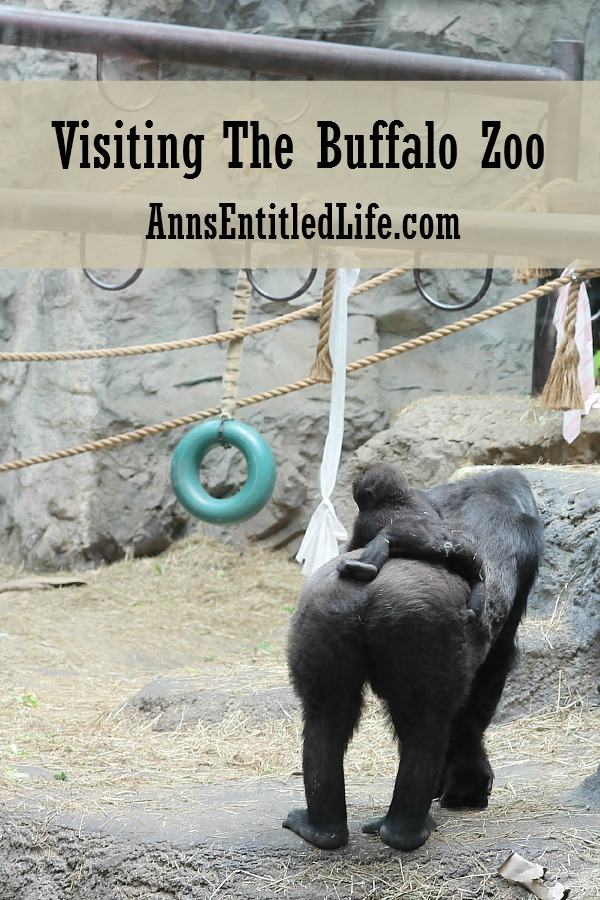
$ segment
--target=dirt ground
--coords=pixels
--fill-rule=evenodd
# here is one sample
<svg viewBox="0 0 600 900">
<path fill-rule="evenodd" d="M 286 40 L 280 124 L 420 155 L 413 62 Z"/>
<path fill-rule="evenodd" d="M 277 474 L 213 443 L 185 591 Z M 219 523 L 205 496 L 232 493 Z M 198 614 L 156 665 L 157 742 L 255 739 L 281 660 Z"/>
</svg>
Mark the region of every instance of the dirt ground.
<svg viewBox="0 0 600 900">
<path fill-rule="evenodd" d="M 514 900 L 528 896 L 522 887 L 509 885 L 496 871 L 512 849 L 546 867 L 548 884 L 558 879 L 574 898 L 600 898 L 600 812 L 570 795 L 596 769 L 600 755 L 600 732 L 596 698 L 557 696 L 557 703 L 539 713 L 489 728 L 488 748 L 497 779 L 486 811 L 432 810 L 439 827 L 422 849 L 400 854 L 360 831 L 360 823 L 388 805 L 395 771 L 396 749 L 375 701 L 371 701 L 348 755 L 346 769 L 351 839 L 347 847 L 335 852 L 319 851 L 280 827 L 288 809 L 303 803 L 299 712 L 286 678 L 285 637 L 301 581 L 298 567 L 281 555 L 253 550 L 243 555 L 198 536 L 153 559 L 129 560 L 80 576 L 87 583 L 43 589 L 25 573 L 0 569 L 0 644 L 3 662 L 0 678 L 0 899 L 5 900 L 203 900 L 210 898 L 314 898 Z"/>
</svg>

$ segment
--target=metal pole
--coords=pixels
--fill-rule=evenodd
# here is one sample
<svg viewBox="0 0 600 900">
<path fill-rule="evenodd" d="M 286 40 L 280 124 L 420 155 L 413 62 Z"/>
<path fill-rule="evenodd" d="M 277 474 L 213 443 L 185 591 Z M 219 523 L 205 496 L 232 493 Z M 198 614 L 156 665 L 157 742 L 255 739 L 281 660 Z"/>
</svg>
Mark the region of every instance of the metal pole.
<svg viewBox="0 0 600 900">
<path fill-rule="evenodd" d="M 115 19 L 36 9 L 24 9 L 13 6 L 0 6 L 0 43 L 72 52 L 157 59 L 163 62 L 176 62 L 240 70 L 264 72 L 290 77 L 304 76 L 329 80 L 369 80 L 548 81 L 566 81 L 569 77 L 557 67 L 540 67 L 346 45 L 334 43 L 258 35 L 148 22 Z"/>
<path fill-rule="evenodd" d="M 572 152 L 572 147 L 579 141 L 581 108 L 578 98 L 571 99 L 550 105 L 548 113 L 547 143 L 553 154 L 549 157 L 546 175 L 548 181 L 560 177 L 577 179 L 577 161 Z M 536 301 L 532 366 L 532 397 L 541 394 L 545 385 L 555 350 L 556 331 L 552 322 L 558 294 L 555 292 Z M 573 81 L 583 81 L 585 43 L 577 41 L 556 40 L 551 43 L 551 61 Z M 554 269 L 549 276 L 551 280 L 561 274 Z M 542 284 L 548 279 L 544 278 L 537 283 Z"/>
</svg>

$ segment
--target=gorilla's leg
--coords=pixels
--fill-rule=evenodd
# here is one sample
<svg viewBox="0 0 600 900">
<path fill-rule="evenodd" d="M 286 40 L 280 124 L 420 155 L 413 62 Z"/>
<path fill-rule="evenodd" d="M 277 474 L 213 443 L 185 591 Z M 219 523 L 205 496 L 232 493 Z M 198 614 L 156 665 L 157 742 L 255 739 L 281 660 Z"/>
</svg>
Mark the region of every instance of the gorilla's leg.
<svg viewBox="0 0 600 900">
<path fill-rule="evenodd" d="M 366 671 L 363 642 L 357 620 L 342 605 L 338 610 L 333 599 L 335 591 L 330 595 L 323 590 L 324 604 L 332 600 L 330 608 L 319 608 L 318 599 L 293 620 L 288 654 L 291 678 L 302 703 L 304 720 L 303 771 L 307 808 L 292 810 L 282 824 L 319 848 L 331 849 L 342 846 L 348 839 L 343 760 L 346 748 L 360 717 Z M 345 590 L 349 598 L 357 592 Z"/>
<path fill-rule="evenodd" d="M 435 826 L 430 810 L 446 757 L 450 731 L 454 717 L 466 702 L 476 663 L 473 658 L 474 631 L 466 626 L 465 601 L 468 589 L 465 582 L 443 569 L 406 560 L 391 560 L 381 573 L 380 589 L 373 591 L 369 619 L 366 626 L 368 678 L 374 692 L 385 702 L 401 748 L 399 764 L 391 803 L 385 817 L 367 823 L 362 829 L 368 833 L 378 833 L 384 842 L 397 849 L 412 850 L 424 843 Z M 393 576 L 397 572 L 403 575 L 395 593 Z"/>
<path fill-rule="evenodd" d="M 327 702 L 318 710 L 306 711 L 305 716 L 303 753 L 303 772 L 307 808 L 291 810 L 282 825 L 295 832 L 309 842 L 321 848 L 332 849 L 342 846 L 348 841 L 348 834 L 343 763 L 345 750 L 360 715 L 361 697 L 360 692 L 349 706 L 348 697 L 338 696 L 339 708 Z"/>
<path fill-rule="evenodd" d="M 453 721 L 444 770 L 440 784 L 441 806 L 449 808 L 486 808 L 492 787 L 494 775 L 483 744 L 483 735 L 491 721 L 503 691 L 507 676 L 513 665 L 516 655 L 515 635 L 521 616 L 513 611 L 476 674 L 466 703 Z"/>
<path fill-rule="evenodd" d="M 435 827 L 435 823 L 429 811 L 443 764 L 447 740 L 447 723 L 431 721 L 402 731 L 401 755 L 391 803 L 386 816 L 366 823 L 361 830 L 366 833 L 378 833 L 382 841 L 394 848 L 407 851 L 415 849 L 425 842 Z M 395 717 L 390 706 L 393 722 Z M 402 729 L 403 721 L 397 724 Z"/>
<path fill-rule="evenodd" d="M 537 572 L 537 556 L 534 565 L 528 560 L 507 554 L 503 566 L 493 570 L 487 585 L 490 599 L 488 610 L 491 620 L 492 632 L 499 629 L 485 658 L 475 675 L 468 698 L 453 722 L 441 787 L 441 806 L 486 808 L 493 781 L 493 773 L 483 743 L 483 735 L 491 721 L 502 695 L 507 676 L 513 667 L 517 656 L 516 633 L 526 608 L 528 597 Z"/>
</svg>

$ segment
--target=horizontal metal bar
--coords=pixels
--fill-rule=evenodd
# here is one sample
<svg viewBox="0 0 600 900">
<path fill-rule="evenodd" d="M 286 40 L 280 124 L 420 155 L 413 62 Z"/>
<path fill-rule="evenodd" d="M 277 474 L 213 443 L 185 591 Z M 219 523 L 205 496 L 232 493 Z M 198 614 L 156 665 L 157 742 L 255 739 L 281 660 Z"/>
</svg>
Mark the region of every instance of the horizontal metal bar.
<svg viewBox="0 0 600 900">
<path fill-rule="evenodd" d="M 338 80 L 421 80 L 566 81 L 569 76 L 558 67 L 530 66 L 339 44 L 138 21 L 117 19 L 0 5 L 0 43 L 69 52 L 135 57 L 140 56 L 165 62 L 176 62 L 237 70 L 257 71 L 291 77 L 299 76 Z"/>
</svg>

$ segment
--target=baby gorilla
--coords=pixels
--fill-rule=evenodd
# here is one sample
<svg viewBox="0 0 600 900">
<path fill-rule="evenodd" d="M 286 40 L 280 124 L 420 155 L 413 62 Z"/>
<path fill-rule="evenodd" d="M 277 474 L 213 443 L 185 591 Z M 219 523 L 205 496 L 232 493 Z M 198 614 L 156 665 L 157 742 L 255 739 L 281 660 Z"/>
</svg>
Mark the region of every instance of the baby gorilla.
<svg viewBox="0 0 600 900">
<path fill-rule="evenodd" d="M 485 586 L 482 578 L 483 564 L 474 546 L 458 527 L 450 528 L 442 520 L 441 513 L 424 492 L 410 486 L 402 473 L 390 464 L 381 463 L 371 466 L 360 474 L 353 483 L 353 497 L 359 509 L 347 551 L 366 548 L 359 558 L 343 558 L 336 567 L 341 575 L 365 581 L 374 579 L 388 557 L 405 557 L 443 564 L 466 580 L 471 589 L 467 605 L 471 622 L 481 617 L 485 599 Z"/>
</svg>

